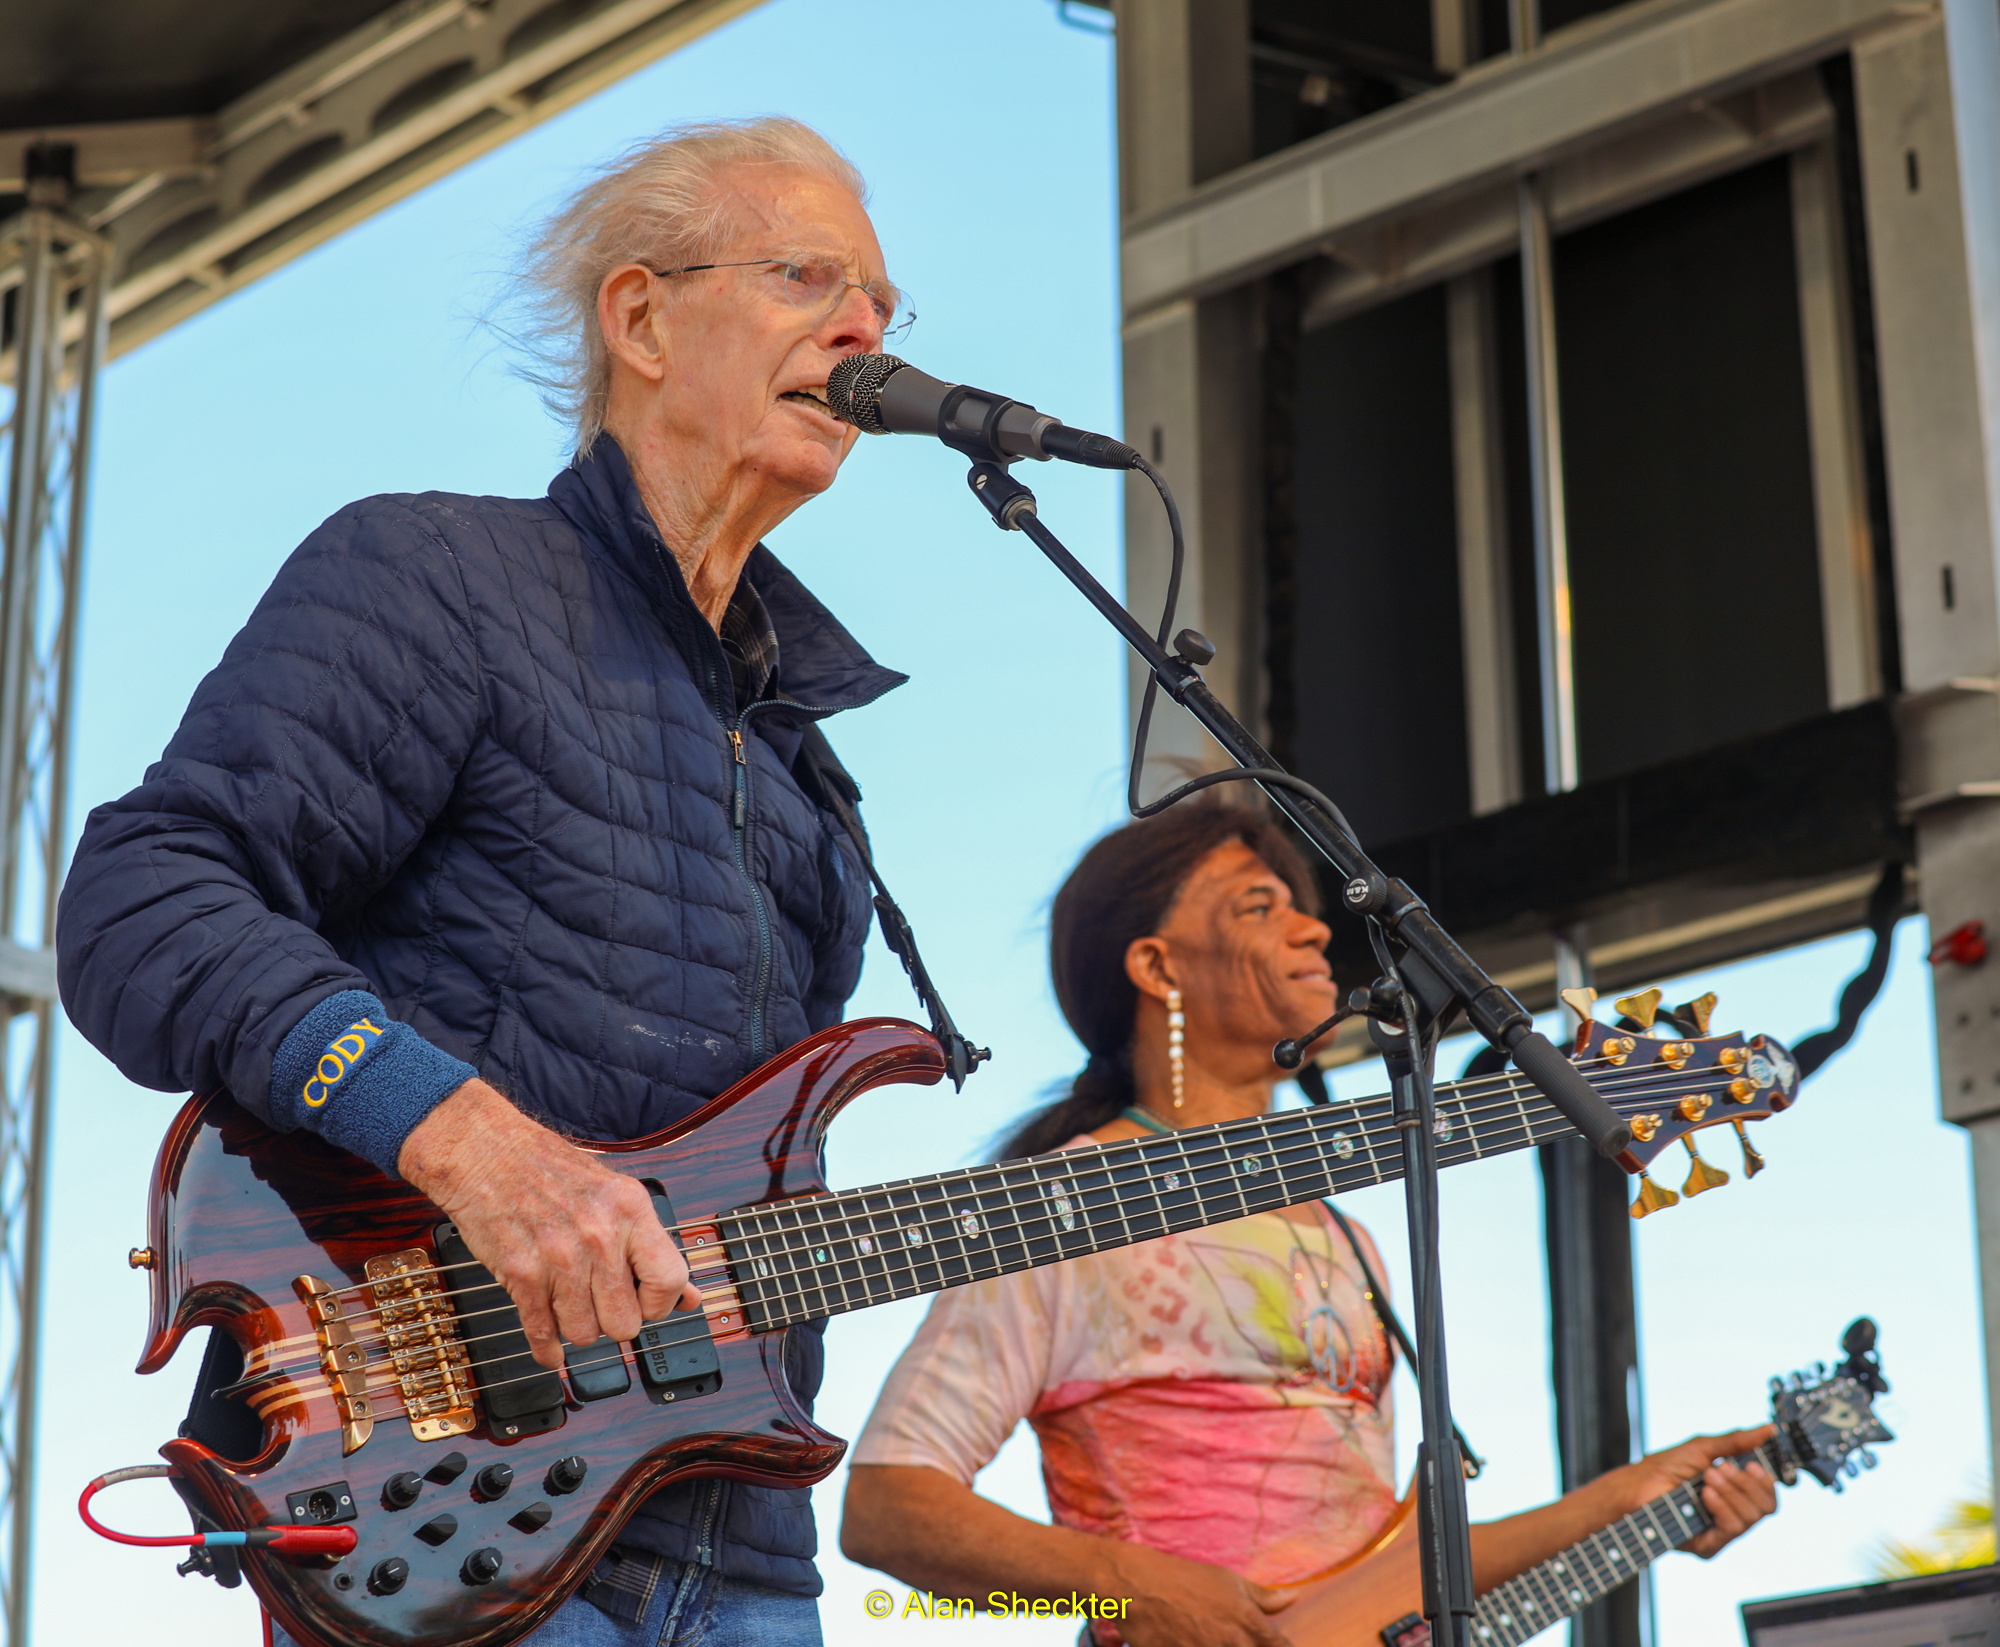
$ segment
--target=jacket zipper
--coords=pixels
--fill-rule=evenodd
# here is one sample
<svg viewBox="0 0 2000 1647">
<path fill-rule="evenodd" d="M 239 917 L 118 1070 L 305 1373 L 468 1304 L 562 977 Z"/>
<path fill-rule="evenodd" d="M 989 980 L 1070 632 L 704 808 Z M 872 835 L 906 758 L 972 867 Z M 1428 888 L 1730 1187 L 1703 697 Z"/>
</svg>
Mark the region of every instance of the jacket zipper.
<svg viewBox="0 0 2000 1647">
<path fill-rule="evenodd" d="M 749 863 L 748 837 L 749 771 L 742 730 L 753 704 L 740 713 L 736 727 L 725 728 L 735 762 L 732 842 L 736 867 L 747 889 L 757 930 L 757 962 L 750 1002 L 750 1038 L 752 1058 L 761 1064 L 765 1055 L 765 1010 L 772 960 L 772 944 L 769 917 L 761 889 Z"/>
<path fill-rule="evenodd" d="M 772 965 L 772 941 L 770 919 L 762 891 L 751 868 L 748 844 L 749 816 L 749 766 L 743 737 L 748 718 L 757 708 L 772 704 L 814 715 L 827 715 L 838 712 L 837 706 L 810 706 L 788 698 L 764 699 L 743 708 L 733 728 L 724 720 L 724 730 L 735 762 L 732 813 L 732 845 L 735 865 L 749 897 L 757 932 L 759 956 L 751 994 L 750 1027 L 751 1054 L 758 1063 L 766 1057 L 765 1011 Z M 718 698 L 716 677 L 712 664 L 708 669 L 711 703 Z"/>
</svg>

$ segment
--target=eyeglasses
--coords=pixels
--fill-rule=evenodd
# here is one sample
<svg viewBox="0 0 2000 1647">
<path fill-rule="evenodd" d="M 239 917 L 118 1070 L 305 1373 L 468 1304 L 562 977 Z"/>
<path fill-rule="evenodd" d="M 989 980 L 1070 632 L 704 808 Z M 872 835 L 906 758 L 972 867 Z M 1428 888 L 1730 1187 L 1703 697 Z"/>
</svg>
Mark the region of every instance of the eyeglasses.
<svg viewBox="0 0 2000 1647">
<path fill-rule="evenodd" d="M 846 289 L 852 287 L 866 294 L 882 327 L 884 341 L 906 338 L 916 316 L 905 295 L 885 282 L 856 283 L 848 279 L 844 267 L 830 259 L 801 258 L 797 259 L 764 259 L 700 265 L 654 272 L 658 278 L 729 268 L 760 268 L 769 272 L 780 295 L 793 306 L 821 318 L 832 313 L 844 299 Z"/>
</svg>

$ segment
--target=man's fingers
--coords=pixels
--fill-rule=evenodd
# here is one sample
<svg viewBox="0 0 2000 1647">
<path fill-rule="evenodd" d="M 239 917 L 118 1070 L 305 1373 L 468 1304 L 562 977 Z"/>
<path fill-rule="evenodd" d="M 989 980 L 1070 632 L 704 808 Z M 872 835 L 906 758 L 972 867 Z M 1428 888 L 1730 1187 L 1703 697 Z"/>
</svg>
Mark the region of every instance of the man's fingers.
<svg viewBox="0 0 2000 1647">
<path fill-rule="evenodd" d="M 645 1321 L 659 1320 L 678 1307 L 699 1306 L 698 1292 L 690 1302 L 689 1268 L 679 1248 L 667 1231 L 655 1222 L 650 1227 L 640 1226 L 633 1231 L 630 1265 L 637 1282 L 638 1306 Z"/>
<path fill-rule="evenodd" d="M 605 1334 L 600 1327 L 595 1293 L 596 1271 L 581 1271 L 580 1267 L 566 1267 L 556 1272 L 553 1305 L 555 1322 L 565 1342 L 572 1345 L 589 1345 Z"/>
<path fill-rule="evenodd" d="M 534 1359 L 541 1365 L 553 1369 L 562 1365 L 562 1351 L 557 1325 L 545 1299 L 523 1290 L 519 1291 L 509 1287 Z"/>
</svg>

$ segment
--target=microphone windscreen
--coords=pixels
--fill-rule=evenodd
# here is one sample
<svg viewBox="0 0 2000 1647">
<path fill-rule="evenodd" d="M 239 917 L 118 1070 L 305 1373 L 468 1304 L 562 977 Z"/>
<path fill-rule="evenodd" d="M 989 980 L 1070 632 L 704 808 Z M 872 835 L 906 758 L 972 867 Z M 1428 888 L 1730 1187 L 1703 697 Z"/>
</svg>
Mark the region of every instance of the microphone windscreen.
<svg viewBox="0 0 2000 1647">
<path fill-rule="evenodd" d="M 887 354 L 858 354 L 845 357 L 830 372 L 827 387 L 827 403 L 836 417 L 870 434 L 888 433 L 881 417 L 879 399 L 882 388 L 889 378 L 908 364 L 903 359 Z"/>
</svg>

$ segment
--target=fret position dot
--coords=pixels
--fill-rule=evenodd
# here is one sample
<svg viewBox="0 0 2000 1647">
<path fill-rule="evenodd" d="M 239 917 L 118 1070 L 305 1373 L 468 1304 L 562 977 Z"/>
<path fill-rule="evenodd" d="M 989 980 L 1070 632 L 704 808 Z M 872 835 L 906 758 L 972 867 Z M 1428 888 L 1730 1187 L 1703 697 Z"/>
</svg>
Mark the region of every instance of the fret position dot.
<svg viewBox="0 0 2000 1647">
<path fill-rule="evenodd" d="M 1355 1148 L 1354 1142 L 1345 1132 L 1335 1131 L 1332 1135 L 1332 1146 L 1335 1154 L 1344 1160 L 1351 1158 Z"/>
</svg>

